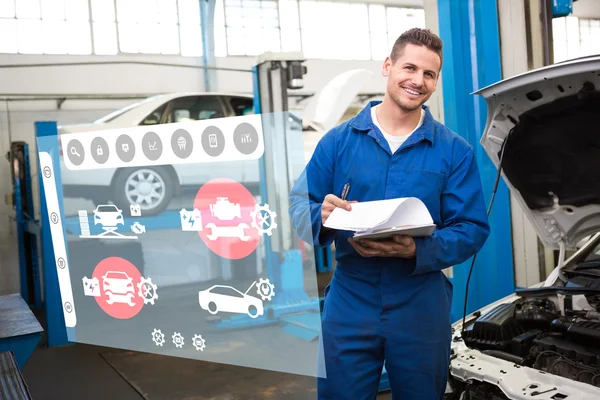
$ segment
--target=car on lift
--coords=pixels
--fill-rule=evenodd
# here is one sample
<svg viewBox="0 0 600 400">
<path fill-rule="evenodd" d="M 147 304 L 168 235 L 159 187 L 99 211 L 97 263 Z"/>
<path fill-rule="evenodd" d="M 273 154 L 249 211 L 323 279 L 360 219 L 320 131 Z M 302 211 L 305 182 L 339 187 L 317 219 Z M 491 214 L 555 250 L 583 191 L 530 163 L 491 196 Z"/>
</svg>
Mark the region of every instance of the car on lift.
<svg viewBox="0 0 600 400">
<path fill-rule="evenodd" d="M 108 168 L 80 171 L 74 171 L 67 169 L 61 155 L 61 176 L 64 196 L 68 198 L 82 198 L 90 200 L 96 205 L 113 203 L 122 210 L 128 209 L 131 204 L 139 204 L 144 216 L 155 215 L 166 209 L 172 198 L 186 187 L 197 188 L 209 180 L 216 171 L 193 169 L 184 165 L 145 166 L 127 168 Z M 253 96 L 229 93 L 183 93 L 179 92 L 152 96 L 111 113 L 91 123 L 58 126 L 59 136 L 65 134 L 174 123 L 193 120 L 203 120 L 254 114 Z M 357 96 L 365 81 L 372 76 L 372 72 L 364 69 L 346 71 L 336 77 L 311 99 L 307 107 L 308 113 L 313 115 L 306 119 L 306 113 L 289 110 L 290 129 L 303 132 L 305 162 L 311 154 L 322 135 L 339 121 Z M 253 194 L 259 194 L 260 168 L 257 161 L 246 161 L 233 165 L 219 165 L 219 174 L 244 184 Z"/>
<path fill-rule="evenodd" d="M 531 287 L 517 290 L 512 294 L 466 316 L 452 325 L 451 355 L 447 399 L 520 399 L 569 400 L 600 399 L 600 178 L 600 136 L 598 128 L 598 114 L 600 110 L 600 55 L 566 61 L 506 79 L 475 92 L 486 100 L 488 112 L 486 127 L 480 142 L 489 157 L 502 174 L 513 195 L 520 204 L 544 245 L 560 250 L 558 264 L 545 281 Z M 574 249 L 574 254 L 565 260 L 566 250 Z"/>
</svg>

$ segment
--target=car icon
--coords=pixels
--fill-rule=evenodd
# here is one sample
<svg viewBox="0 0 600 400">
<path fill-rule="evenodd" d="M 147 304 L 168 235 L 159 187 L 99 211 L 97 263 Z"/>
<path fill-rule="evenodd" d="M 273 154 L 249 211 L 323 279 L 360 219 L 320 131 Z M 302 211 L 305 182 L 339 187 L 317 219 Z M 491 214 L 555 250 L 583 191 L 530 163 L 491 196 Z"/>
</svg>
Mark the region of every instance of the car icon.
<svg viewBox="0 0 600 400">
<path fill-rule="evenodd" d="M 103 290 L 108 299 L 106 300 L 109 305 L 116 303 L 120 303 L 127 304 L 132 307 L 136 305 L 132 300 L 135 296 L 133 278 L 128 276 L 125 272 L 117 271 L 107 271 L 105 275 L 102 278 Z"/>
<path fill-rule="evenodd" d="M 254 285 L 254 283 L 244 294 L 231 286 L 215 285 L 208 289 L 199 292 L 199 303 L 201 308 L 213 314 L 220 312 L 227 312 L 244 314 L 246 313 L 252 318 L 256 318 L 264 313 L 263 300 L 246 294 Z"/>
<path fill-rule="evenodd" d="M 120 225 L 124 225 L 124 219 L 121 210 L 114 205 L 98 205 L 94 211 L 93 209 L 94 217 L 94 225 L 100 224 L 104 227 L 115 227 L 120 224 Z"/>
</svg>

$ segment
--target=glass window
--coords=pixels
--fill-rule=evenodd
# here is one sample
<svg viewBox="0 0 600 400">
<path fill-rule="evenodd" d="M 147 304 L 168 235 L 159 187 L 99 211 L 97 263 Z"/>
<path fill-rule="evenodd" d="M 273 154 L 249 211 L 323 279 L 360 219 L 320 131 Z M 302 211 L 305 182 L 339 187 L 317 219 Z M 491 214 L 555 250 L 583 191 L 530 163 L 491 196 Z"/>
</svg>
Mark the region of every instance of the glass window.
<svg viewBox="0 0 600 400">
<path fill-rule="evenodd" d="M 208 95 L 206 96 L 191 96 L 179 98 L 171 101 L 171 105 L 168 116 L 167 123 L 174 123 L 186 121 L 193 121 L 224 117 L 224 115 L 219 98 L 215 96 Z"/>
<path fill-rule="evenodd" d="M 165 104 L 161 106 L 147 116 L 140 124 L 141 125 L 155 125 L 161 123 L 161 120 L 164 112 L 167 106 L 166 102 Z"/>
<path fill-rule="evenodd" d="M 254 114 L 254 107 L 252 98 L 238 97 L 230 97 L 229 102 L 236 116 L 241 116 L 245 115 Z"/>
<path fill-rule="evenodd" d="M 115 9 L 115 5 L 113 1 L 99 0 L 91 0 L 92 13 L 92 17 L 93 21 L 104 22 L 113 22 L 116 20 Z"/>
<path fill-rule="evenodd" d="M 14 18 L 15 16 L 15 1 L 13 0 L 0 0 L 0 18 Z"/>
</svg>

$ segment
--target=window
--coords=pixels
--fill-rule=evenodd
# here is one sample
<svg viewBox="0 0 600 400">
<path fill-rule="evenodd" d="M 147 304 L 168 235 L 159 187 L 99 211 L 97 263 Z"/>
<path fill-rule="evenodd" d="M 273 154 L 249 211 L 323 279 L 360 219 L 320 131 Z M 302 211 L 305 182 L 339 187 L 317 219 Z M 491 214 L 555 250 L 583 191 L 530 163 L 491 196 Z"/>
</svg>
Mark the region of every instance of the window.
<svg viewBox="0 0 600 400">
<path fill-rule="evenodd" d="M 148 115 L 140 124 L 141 125 L 153 125 L 161 123 L 161 120 L 167 105 L 168 104 L 164 104 Z"/>
<path fill-rule="evenodd" d="M 104 55 L 135 54 L 179 55 L 200 58 L 203 54 L 201 0 L 0 0 L 0 53 Z M 424 9 L 395 7 L 372 2 L 312 0 L 216 0 L 213 20 L 215 57 L 238 56 L 253 56 L 265 52 L 289 52 L 302 51 L 307 58 L 350 60 L 382 60 L 388 55 L 395 40 L 401 32 L 412 27 L 424 27 Z M 581 32 L 587 32 L 586 37 L 590 38 L 598 34 L 593 20 L 589 25 L 581 24 Z M 582 51 L 589 52 L 596 48 L 596 41 L 581 39 Z M 580 51 L 565 45 L 564 52 Z"/>
<path fill-rule="evenodd" d="M 228 100 L 236 116 L 240 116 L 252 114 L 254 113 L 254 107 L 252 98 L 237 97 L 232 97 Z"/>
<path fill-rule="evenodd" d="M 179 122 L 201 120 L 224 117 L 224 115 L 219 98 L 215 96 L 189 96 L 173 100 L 170 104 L 169 114 L 166 123 L 175 123 Z"/>
<path fill-rule="evenodd" d="M 557 18 L 553 20 L 553 42 L 554 62 L 556 63 L 575 58 L 596 54 L 600 54 L 600 43 L 597 39 L 600 35 L 600 20 L 594 19 L 584 19 L 571 16 Z"/>
</svg>

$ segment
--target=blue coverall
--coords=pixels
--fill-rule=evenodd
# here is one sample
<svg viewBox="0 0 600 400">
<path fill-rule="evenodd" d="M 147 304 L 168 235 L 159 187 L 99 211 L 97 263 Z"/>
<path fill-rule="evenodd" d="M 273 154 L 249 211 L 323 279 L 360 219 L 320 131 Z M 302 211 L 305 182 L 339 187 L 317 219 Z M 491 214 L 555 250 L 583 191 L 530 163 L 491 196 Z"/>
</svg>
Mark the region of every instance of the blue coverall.
<svg viewBox="0 0 600 400">
<path fill-rule="evenodd" d="M 427 106 L 423 123 L 393 155 L 386 140 L 371 120 L 371 107 L 379 102 L 373 100 L 356 116 L 329 131 L 322 137 L 305 169 L 292 189 L 290 200 L 290 215 L 295 229 L 302 239 L 316 246 L 327 246 L 335 242 L 337 266 L 331 281 L 325 290 L 325 299 L 322 317 L 322 342 L 327 378 L 318 378 L 318 398 L 322 400 L 370 400 L 376 397 L 382 368 L 385 363 L 394 399 L 409 400 L 441 400 L 445 391 L 450 357 L 452 284 L 441 271 L 448 267 L 465 261 L 479 251 L 489 235 L 489 227 L 481 185 L 473 149 L 466 141 L 433 118 Z M 412 259 L 378 257 L 370 258 L 359 255 L 347 240 L 354 232 L 322 230 L 321 204 L 328 193 L 339 197 L 346 183 L 351 184 L 347 200 L 367 201 L 416 196 L 426 205 L 437 227 L 432 237 L 416 238 L 416 257 Z"/>
</svg>

